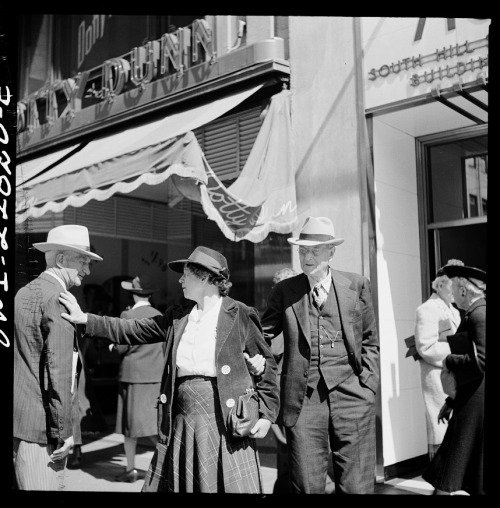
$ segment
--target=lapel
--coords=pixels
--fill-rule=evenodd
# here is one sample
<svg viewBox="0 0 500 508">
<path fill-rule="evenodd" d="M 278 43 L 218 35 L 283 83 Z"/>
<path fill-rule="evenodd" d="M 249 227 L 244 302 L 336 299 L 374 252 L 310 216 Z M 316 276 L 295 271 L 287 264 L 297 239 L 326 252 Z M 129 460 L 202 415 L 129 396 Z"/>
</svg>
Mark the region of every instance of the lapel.
<svg viewBox="0 0 500 508">
<path fill-rule="evenodd" d="M 355 306 L 356 292 L 350 289 L 350 280 L 334 270 L 331 270 L 332 278 L 332 286 L 336 293 L 340 318 L 345 336 L 345 338 L 351 345 L 353 350 L 355 343 L 354 334 L 350 319 L 351 311 Z"/>
<path fill-rule="evenodd" d="M 215 356 L 217 358 L 234 325 L 238 311 L 238 309 L 233 299 L 229 297 L 223 297 L 221 308 L 217 322 L 216 339 L 216 345 Z"/>
<path fill-rule="evenodd" d="M 299 325 L 308 343 L 311 345 L 309 315 L 309 283 L 306 275 L 302 274 L 296 285 L 291 285 L 290 287 L 293 294 L 291 299 L 292 301 L 292 307 L 295 313 Z"/>
</svg>

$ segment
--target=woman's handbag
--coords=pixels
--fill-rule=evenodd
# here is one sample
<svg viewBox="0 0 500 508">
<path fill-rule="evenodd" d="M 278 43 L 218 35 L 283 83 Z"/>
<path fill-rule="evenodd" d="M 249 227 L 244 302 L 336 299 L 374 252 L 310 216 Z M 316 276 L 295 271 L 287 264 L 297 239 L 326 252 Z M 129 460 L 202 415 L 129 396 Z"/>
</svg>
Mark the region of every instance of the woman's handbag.
<svg viewBox="0 0 500 508">
<path fill-rule="evenodd" d="M 252 429 L 259 419 L 259 401 L 257 393 L 251 388 L 246 390 L 245 394 L 240 396 L 237 403 L 230 410 L 228 418 L 228 427 L 231 433 L 235 437 L 242 437 L 249 436 Z"/>
</svg>

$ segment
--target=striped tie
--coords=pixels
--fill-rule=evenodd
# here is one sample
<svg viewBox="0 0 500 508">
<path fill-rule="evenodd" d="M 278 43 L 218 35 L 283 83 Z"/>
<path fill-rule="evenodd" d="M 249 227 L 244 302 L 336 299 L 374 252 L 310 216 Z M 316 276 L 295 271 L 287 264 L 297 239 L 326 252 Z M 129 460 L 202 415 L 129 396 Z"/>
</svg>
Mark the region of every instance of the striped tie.
<svg viewBox="0 0 500 508">
<path fill-rule="evenodd" d="M 312 296 L 313 294 L 313 300 L 315 305 L 319 312 L 320 311 L 321 311 L 325 302 L 326 298 L 325 297 L 325 292 L 323 287 L 320 282 L 314 286 Z"/>
</svg>

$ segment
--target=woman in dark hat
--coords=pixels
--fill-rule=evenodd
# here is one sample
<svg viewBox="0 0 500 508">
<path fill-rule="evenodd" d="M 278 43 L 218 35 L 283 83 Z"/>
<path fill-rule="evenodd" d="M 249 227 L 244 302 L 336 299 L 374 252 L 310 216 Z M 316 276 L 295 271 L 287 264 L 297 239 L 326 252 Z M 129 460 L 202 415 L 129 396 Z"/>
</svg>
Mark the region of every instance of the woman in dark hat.
<svg viewBox="0 0 500 508">
<path fill-rule="evenodd" d="M 159 440 L 142 491 L 224 493 L 263 493 L 256 439 L 265 437 L 279 410 L 279 392 L 276 363 L 269 346 L 265 342 L 257 310 L 227 296 L 231 285 L 226 258 L 221 253 L 199 245 L 188 258 L 168 263 L 171 269 L 182 274 L 179 280 L 188 304 L 170 306 L 164 315 L 138 320 L 128 320 L 84 314 L 72 294 L 61 293 L 60 300 L 70 312 L 62 316 L 74 323 L 86 324 L 86 337 L 104 337 L 115 343 L 128 344 L 140 344 L 166 341 L 167 354 L 158 402 L 158 424 Z M 233 437 L 228 425 L 229 412 L 238 402 L 239 397 L 252 387 L 257 392 L 259 403 L 259 419 L 252 428 L 250 437 Z M 265 358 L 265 370 L 253 380 L 247 362 L 257 354 Z"/>
<path fill-rule="evenodd" d="M 116 481 L 134 483 L 138 478 L 138 472 L 135 467 L 135 457 L 138 438 L 147 437 L 156 445 L 157 441 L 157 421 L 156 404 L 160 389 L 160 384 L 165 360 L 166 342 L 160 342 L 155 344 L 137 345 L 120 345 L 112 344 L 111 348 L 116 348 L 121 360 L 119 374 L 119 383 L 115 432 L 124 435 L 124 447 L 127 464 L 124 472 L 116 477 Z M 121 287 L 130 293 L 135 304 L 121 313 L 120 317 L 126 319 L 141 319 L 161 315 L 161 312 L 151 305 L 150 298 L 158 289 L 154 287 L 150 277 L 145 274 L 140 274 L 130 281 L 121 281 Z"/>
<path fill-rule="evenodd" d="M 452 281 L 452 290 L 455 304 L 465 312 L 456 334 L 448 337 L 451 353 L 444 360 L 445 367 L 454 374 L 457 386 L 455 398 L 448 397 L 437 418 L 448 420 L 448 427 L 441 445 L 422 478 L 435 487 L 435 495 L 466 494 L 472 495 L 485 494 L 484 482 L 484 383 L 486 332 L 486 272 L 473 267 L 454 265 L 445 265 L 442 270 Z"/>
</svg>

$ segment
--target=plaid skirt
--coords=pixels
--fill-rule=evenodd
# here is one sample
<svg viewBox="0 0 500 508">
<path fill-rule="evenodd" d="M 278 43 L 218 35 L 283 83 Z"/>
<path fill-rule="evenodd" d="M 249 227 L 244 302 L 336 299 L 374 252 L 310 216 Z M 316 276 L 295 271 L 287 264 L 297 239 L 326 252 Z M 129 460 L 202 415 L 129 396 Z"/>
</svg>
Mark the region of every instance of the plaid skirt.
<svg viewBox="0 0 500 508">
<path fill-rule="evenodd" d="M 173 409 L 173 430 L 169 446 L 158 443 L 144 482 L 142 492 L 159 492 L 157 491 L 200 493 L 249 493 L 262 494 L 262 482 L 256 441 L 253 437 L 237 438 L 229 435 L 224 424 L 215 378 L 196 376 L 187 376 L 179 379 L 176 386 L 176 398 Z"/>
</svg>

